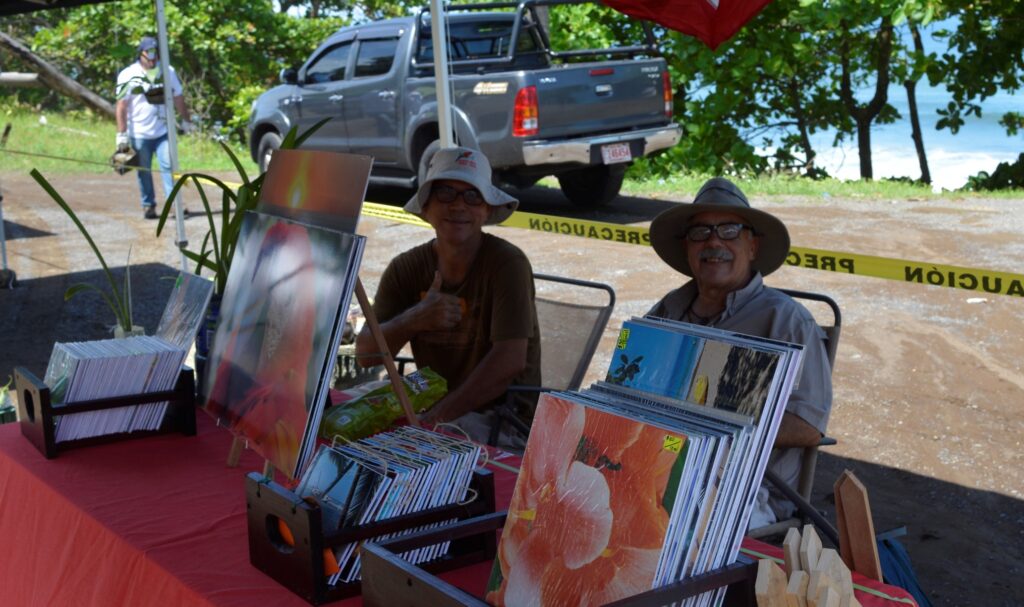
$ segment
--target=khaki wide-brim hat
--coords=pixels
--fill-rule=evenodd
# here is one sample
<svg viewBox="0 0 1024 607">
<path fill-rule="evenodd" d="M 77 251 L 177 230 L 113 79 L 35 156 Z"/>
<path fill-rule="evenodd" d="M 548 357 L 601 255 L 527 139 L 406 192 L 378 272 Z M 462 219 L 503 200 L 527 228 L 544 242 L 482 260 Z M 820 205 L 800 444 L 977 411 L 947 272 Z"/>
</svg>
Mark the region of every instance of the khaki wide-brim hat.
<svg viewBox="0 0 1024 607">
<path fill-rule="evenodd" d="M 518 206 L 519 201 L 492 184 L 492 171 L 488 160 L 481 152 L 469 148 L 457 147 L 441 149 L 431 158 L 426 177 L 415 194 L 404 207 L 406 211 L 421 217 L 430 196 L 433 182 L 440 180 L 455 180 L 467 183 L 479 190 L 485 201 L 492 209 L 485 225 L 499 224 L 509 217 Z"/>
<path fill-rule="evenodd" d="M 717 177 L 709 180 L 701 187 L 692 204 L 682 204 L 661 213 L 652 222 L 650 228 L 650 240 L 655 251 L 668 265 L 687 276 L 693 276 L 685 245 L 685 232 L 694 216 L 706 212 L 722 212 L 736 214 L 753 227 L 755 236 L 760 236 L 758 253 L 751 266 L 763 275 L 767 275 L 779 268 L 784 263 L 790 248 L 790 238 L 785 225 L 777 218 L 769 213 L 752 208 L 742 191 L 726 178 Z"/>
</svg>

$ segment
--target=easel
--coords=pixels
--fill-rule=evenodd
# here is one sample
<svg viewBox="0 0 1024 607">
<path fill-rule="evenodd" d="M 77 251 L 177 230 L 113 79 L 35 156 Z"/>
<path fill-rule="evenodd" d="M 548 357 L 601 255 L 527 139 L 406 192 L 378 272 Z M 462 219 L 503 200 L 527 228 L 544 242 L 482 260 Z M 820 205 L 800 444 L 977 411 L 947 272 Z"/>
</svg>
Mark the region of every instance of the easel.
<svg viewBox="0 0 1024 607">
<path fill-rule="evenodd" d="M 421 425 L 413 409 L 405 389 L 404 384 L 395 364 L 393 356 L 390 352 L 387 343 L 365 291 L 361 279 L 357 278 L 355 288 L 356 297 L 365 317 L 365 321 L 379 349 L 379 355 L 382 359 L 392 387 L 400 403 L 410 425 L 420 427 Z M 233 440 L 227 459 L 227 467 L 236 468 L 245 445 L 244 439 L 237 436 Z M 274 467 L 271 461 L 266 460 L 263 469 L 263 477 L 272 479 Z"/>
</svg>

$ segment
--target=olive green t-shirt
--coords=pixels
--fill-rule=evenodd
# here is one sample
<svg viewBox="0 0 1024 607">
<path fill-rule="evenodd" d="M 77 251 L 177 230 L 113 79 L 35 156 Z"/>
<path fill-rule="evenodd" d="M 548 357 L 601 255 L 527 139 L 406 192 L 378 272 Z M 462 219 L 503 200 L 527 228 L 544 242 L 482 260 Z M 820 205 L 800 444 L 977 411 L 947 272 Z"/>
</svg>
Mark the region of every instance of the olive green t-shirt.
<svg viewBox="0 0 1024 607">
<path fill-rule="evenodd" d="M 519 248 L 486 232 L 476 258 L 462 284 L 454 288 L 442 287 L 443 292 L 459 297 L 463 308 L 463 316 L 459 325 L 450 330 L 419 333 L 410 342 L 417 367 L 428 366 L 447 380 L 449 392 L 460 386 L 489 351 L 493 342 L 505 340 L 526 338 L 528 342 L 526 369 L 511 382 L 515 385 L 540 386 L 540 338 L 534 300 L 535 295 L 532 268 L 527 257 Z M 433 240 L 403 253 L 392 260 L 382 276 L 373 305 L 378 320 L 383 323 L 397 316 L 420 301 L 431 286 L 438 267 Z M 531 416 L 536 402 L 536 393 L 519 402 L 521 413 Z"/>
</svg>

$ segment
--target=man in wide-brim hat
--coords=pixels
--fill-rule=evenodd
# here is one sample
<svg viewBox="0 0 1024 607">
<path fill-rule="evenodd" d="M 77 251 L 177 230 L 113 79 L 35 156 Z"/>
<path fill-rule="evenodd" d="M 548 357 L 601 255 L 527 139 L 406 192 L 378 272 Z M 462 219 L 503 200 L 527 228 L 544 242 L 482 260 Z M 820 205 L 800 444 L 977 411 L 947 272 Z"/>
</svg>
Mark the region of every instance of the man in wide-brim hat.
<svg viewBox="0 0 1024 607">
<path fill-rule="evenodd" d="M 410 342 L 417 367 L 428 366 L 447 380 L 449 393 L 423 416 L 426 423 L 454 421 L 479 442 L 486 441 L 494 416 L 491 410 L 510 385 L 540 386 L 540 346 L 532 268 L 525 254 L 517 247 L 482 230 L 483 226 L 501 223 L 516 209 L 518 201 L 493 185 L 489 160 L 476 149 L 451 148 L 438 151 L 430 161 L 427 175 L 404 209 L 430 223 L 436 234 L 432 240 L 408 250 L 392 260 L 382 275 L 373 305 L 391 353 L 395 353 Z M 357 338 L 357 353 L 363 366 L 379 363 L 373 355 L 379 351 L 367 329 Z M 521 395 L 517 409 L 530 417 L 537 395 Z M 522 437 L 499 436 L 501 446 L 523 447 Z"/>
<path fill-rule="evenodd" d="M 650 236 L 653 249 L 669 266 L 692 279 L 663 297 L 650 311 L 651 315 L 805 345 L 801 375 L 789 399 L 769 466 L 794 488 L 800 472 L 801 447 L 817 445 L 825 431 L 832 403 L 831 372 L 825 348 L 825 334 L 808 311 L 786 294 L 765 286 L 762 278 L 782 266 L 789 252 L 790 240 L 785 224 L 770 214 L 751 207 L 746 197 L 736 185 L 724 178 L 716 177 L 703 184 L 692 204 L 679 205 L 658 215 L 651 224 Z M 787 518 L 792 514 L 794 505 L 773 489 L 759 496 L 759 510 L 751 519 L 751 527 Z M 765 497 L 772 510 L 763 509 Z"/>
</svg>

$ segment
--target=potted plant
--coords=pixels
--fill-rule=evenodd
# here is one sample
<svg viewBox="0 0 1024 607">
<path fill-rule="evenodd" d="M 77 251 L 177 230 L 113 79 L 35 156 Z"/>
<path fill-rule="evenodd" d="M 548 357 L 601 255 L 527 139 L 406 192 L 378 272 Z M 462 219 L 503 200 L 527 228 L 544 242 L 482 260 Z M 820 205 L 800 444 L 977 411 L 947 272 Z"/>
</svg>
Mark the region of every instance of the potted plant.
<svg viewBox="0 0 1024 607">
<path fill-rule="evenodd" d="M 110 288 L 109 293 L 89 283 L 78 283 L 70 286 L 64 293 L 65 302 L 82 291 L 91 290 L 98 292 L 113 312 L 117 321 L 114 330 L 114 335 L 119 338 L 127 336 L 144 334 L 144 328 L 132 324 L 132 314 L 130 290 L 130 271 L 126 262 L 124 282 L 121 286 L 116 281 L 101 252 L 89 233 L 70 206 L 37 169 L 33 169 L 30 174 L 56 203 L 62 208 L 82 234 L 100 262 Z"/>
</svg>

